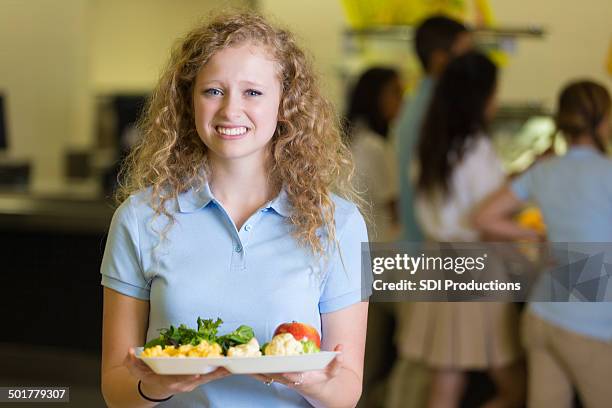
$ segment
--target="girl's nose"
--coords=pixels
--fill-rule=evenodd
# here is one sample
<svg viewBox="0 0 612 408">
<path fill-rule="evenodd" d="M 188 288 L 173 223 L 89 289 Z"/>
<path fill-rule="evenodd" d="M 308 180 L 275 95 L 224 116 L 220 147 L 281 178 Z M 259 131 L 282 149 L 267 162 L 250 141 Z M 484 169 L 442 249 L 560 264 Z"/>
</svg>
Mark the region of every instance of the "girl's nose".
<svg viewBox="0 0 612 408">
<path fill-rule="evenodd" d="M 229 119 L 237 118 L 241 116 L 242 112 L 242 106 L 240 98 L 234 95 L 229 94 L 223 99 L 223 103 L 221 107 L 221 114 L 225 116 Z"/>
</svg>

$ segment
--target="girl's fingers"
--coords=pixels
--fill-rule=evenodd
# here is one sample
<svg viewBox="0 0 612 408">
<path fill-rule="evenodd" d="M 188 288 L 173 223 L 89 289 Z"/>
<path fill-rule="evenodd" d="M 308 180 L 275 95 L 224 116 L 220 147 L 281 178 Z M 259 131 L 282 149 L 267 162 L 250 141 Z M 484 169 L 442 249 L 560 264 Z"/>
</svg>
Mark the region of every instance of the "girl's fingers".
<svg viewBox="0 0 612 408">
<path fill-rule="evenodd" d="M 267 380 L 268 378 L 267 376 L 260 374 L 251 374 L 250 376 L 255 379 L 262 382 Z"/>
<path fill-rule="evenodd" d="M 291 373 L 286 373 L 282 374 L 282 377 L 284 381 L 290 385 L 294 385 L 295 386 L 299 385 L 303 385 L 309 381 L 306 381 L 310 378 L 306 378 L 306 373 L 302 372 L 295 372 Z"/>
<path fill-rule="evenodd" d="M 123 363 L 128 369 L 131 372 L 139 378 L 144 375 L 148 374 L 152 372 L 148 366 L 141 361 L 135 357 L 133 349 L 129 349 L 127 354 L 125 358 Z"/>
<path fill-rule="evenodd" d="M 293 373 L 289 373 L 285 374 L 253 374 L 250 376 L 263 383 L 270 383 L 270 381 L 286 385 L 292 385 L 294 381 L 287 378 L 288 375 L 295 374 Z"/>
<path fill-rule="evenodd" d="M 202 375 L 196 382 L 197 384 L 201 384 L 209 382 L 229 376 L 231 373 L 226 369 L 222 367 L 220 367 L 207 374 Z"/>
<path fill-rule="evenodd" d="M 329 376 L 332 377 L 337 376 L 344 363 L 344 358 L 342 354 L 338 354 L 330 363 L 327 367 L 326 370 Z M 342 353 L 343 349 L 343 345 L 339 344 L 334 348 L 334 351 Z"/>
</svg>

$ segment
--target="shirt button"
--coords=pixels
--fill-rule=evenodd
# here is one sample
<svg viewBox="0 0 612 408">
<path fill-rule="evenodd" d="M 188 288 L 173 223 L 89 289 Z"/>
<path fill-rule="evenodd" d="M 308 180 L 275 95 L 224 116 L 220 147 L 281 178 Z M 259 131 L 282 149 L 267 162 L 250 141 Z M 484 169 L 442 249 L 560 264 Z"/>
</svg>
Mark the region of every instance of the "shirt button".
<svg viewBox="0 0 612 408">
<path fill-rule="evenodd" d="M 245 224 L 245 229 L 247 232 L 251 230 L 252 228 L 253 227 L 249 224 L 247 224 L 246 226 Z"/>
<path fill-rule="evenodd" d="M 241 245 L 236 245 L 235 248 L 235 252 L 237 252 L 237 253 L 241 252 L 243 248 L 242 247 Z"/>
</svg>

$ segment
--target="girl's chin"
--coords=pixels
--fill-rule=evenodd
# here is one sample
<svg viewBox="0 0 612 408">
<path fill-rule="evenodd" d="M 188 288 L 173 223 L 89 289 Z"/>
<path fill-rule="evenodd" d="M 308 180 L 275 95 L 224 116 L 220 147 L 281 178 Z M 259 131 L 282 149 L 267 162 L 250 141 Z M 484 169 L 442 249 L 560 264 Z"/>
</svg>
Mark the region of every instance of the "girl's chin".
<svg viewBox="0 0 612 408">
<path fill-rule="evenodd" d="M 211 149 L 209 148 L 209 154 L 212 161 L 232 161 L 244 159 L 248 159 L 251 160 L 255 158 L 261 158 L 263 161 L 265 156 L 264 149 L 233 149 L 215 148 Z"/>
</svg>

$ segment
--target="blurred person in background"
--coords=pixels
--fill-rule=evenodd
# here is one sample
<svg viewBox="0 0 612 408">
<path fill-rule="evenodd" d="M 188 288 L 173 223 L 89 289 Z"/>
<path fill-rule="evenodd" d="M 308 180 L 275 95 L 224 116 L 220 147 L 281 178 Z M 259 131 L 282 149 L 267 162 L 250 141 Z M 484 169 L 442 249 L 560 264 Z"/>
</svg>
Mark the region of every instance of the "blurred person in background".
<svg viewBox="0 0 612 408">
<path fill-rule="evenodd" d="M 419 84 L 413 96 L 405 102 L 398 118 L 397 125 L 393 134 L 397 160 L 399 195 L 398 209 L 401 229 L 399 239 L 412 242 L 422 242 L 423 235 L 415 219 L 414 210 L 414 193 L 409 174 L 413 165 L 413 157 L 425 114 L 431 100 L 435 83 L 451 59 L 466 52 L 472 48 L 472 35 L 462 23 L 442 15 L 435 15 L 424 20 L 415 30 L 414 48 L 424 73 L 424 77 Z M 423 396 L 428 379 L 427 370 L 421 365 L 409 360 L 398 360 L 393 370 L 393 377 L 400 382 L 391 387 L 396 391 L 402 391 L 398 394 L 390 393 L 387 402 L 388 406 L 415 407 L 422 406 Z M 405 399 L 407 394 L 412 396 L 410 400 Z"/>
<path fill-rule="evenodd" d="M 565 86 L 560 95 L 555 119 L 557 129 L 563 134 L 570 147 L 563 157 L 552 157 L 540 161 L 499 191 L 486 202 L 476 216 L 476 222 L 480 229 L 496 236 L 521 237 L 526 231 L 511 218 L 528 201 L 535 203 L 542 212 L 547 229 L 547 238 L 552 242 L 612 243 L 612 161 L 605 154 L 610 132 L 610 95 L 605 87 L 593 81 L 578 81 Z M 529 408 L 552 407 L 572 407 L 574 387 L 585 407 L 600 408 L 612 406 L 612 305 L 609 301 L 596 303 L 562 302 L 531 302 L 523 316 L 522 340 L 527 352 L 528 374 L 528 404 Z M 540 276 L 539 286 L 550 285 L 549 274 Z"/>
<path fill-rule="evenodd" d="M 398 72 L 393 68 L 374 67 L 365 71 L 358 79 L 349 96 L 348 110 L 346 116 L 348 124 L 347 134 L 349 138 L 355 164 L 355 183 L 358 191 L 363 192 L 365 198 L 371 206 L 372 216 L 368 234 L 372 241 L 388 242 L 393 240 L 397 234 L 398 217 L 397 212 L 397 190 L 395 158 L 388 140 L 389 129 L 401 106 L 403 89 Z"/>
<path fill-rule="evenodd" d="M 368 225 L 370 241 L 387 242 L 394 241 L 398 231 L 397 200 L 397 189 L 395 159 L 388 138 L 390 125 L 397 115 L 401 105 L 403 89 L 399 75 L 395 69 L 383 67 L 372 67 L 362 73 L 349 94 L 348 109 L 346 115 L 348 135 L 355 165 L 355 185 L 357 190 L 363 193 L 371 208 L 371 220 Z M 371 303 L 369 310 L 364 373 L 364 392 L 362 403 L 367 407 L 374 407 L 383 401 L 385 382 L 395 356 L 392 338 L 395 317 L 393 303 Z"/>
<path fill-rule="evenodd" d="M 422 241 L 423 235 L 415 219 L 414 210 L 414 192 L 409 176 L 416 145 L 421 129 L 423 120 L 431 99 L 435 83 L 451 59 L 466 52 L 472 48 L 472 35 L 462 23 L 441 15 L 426 18 L 415 30 L 414 44 L 416 53 L 425 75 L 418 86 L 414 94 L 404 105 L 400 114 L 395 132 L 398 176 L 400 193 L 399 206 L 400 221 L 402 230 L 401 237 L 404 241 L 418 242 Z"/>
<path fill-rule="evenodd" d="M 438 82 L 425 120 L 418 147 L 418 161 L 420 165 L 416 182 L 416 194 L 415 208 L 417 219 L 428 241 L 437 242 L 478 242 L 482 233 L 472 222 L 472 214 L 477 205 L 504 183 L 505 177 L 501 162 L 494 150 L 487 129 L 496 112 L 497 67 L 484 55 L 477 52 L 470 52 L 451 61 Z M 440 408 L 458 407 L 464 394 L 468 371 L 487 371 L 496 386 L 497 395 L 485 404 L 486 407 L 521 407 L 524 401 L 524 387 L 518 331 L 518 310 L 513 304 L 486 302 L 417 302 L 405 304 L 399 317 L 398 349 L 401 358 L 422 361 L 432 370 L 426 406 Z"/>
</svg>

